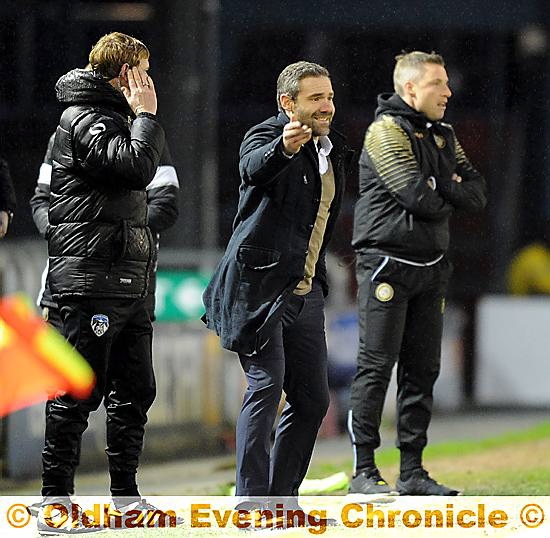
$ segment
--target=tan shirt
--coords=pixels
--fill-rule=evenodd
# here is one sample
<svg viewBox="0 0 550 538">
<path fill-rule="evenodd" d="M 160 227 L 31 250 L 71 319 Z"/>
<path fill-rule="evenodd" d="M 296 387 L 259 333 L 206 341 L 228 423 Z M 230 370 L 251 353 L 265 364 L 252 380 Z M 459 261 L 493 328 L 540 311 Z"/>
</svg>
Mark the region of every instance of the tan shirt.
<svg viewBox="0 0 550 538">
<path fill-rule="evenodd" d="M 328 170 L 320 176 L 322 181 L 321 190 L 321 198 L 317 215 L 308 245 L 308 252 L 305 263 L 304 272 L 304 277 L 299 283 L 293 292 L 298 295 L 304 295 L 310 292 L 312 288 L 312 281 L 315 274 L 315 268 L 323 242 L 325 232 L 330 212 L 330 207 L 335 195 L 335 178 L 331 161 L 328 157 Z"/>
</svg>

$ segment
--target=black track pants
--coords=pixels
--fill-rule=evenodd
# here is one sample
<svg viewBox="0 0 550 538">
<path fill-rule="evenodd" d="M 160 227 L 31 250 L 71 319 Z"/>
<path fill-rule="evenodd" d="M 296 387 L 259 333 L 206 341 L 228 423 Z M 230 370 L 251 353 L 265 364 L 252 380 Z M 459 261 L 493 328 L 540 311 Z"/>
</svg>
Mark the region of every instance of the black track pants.
<svg viewBox="0 0 550 538">
<path fill-rule="evenodd" d="M 439 374 L 444 304 L 448 280 L 453 267 L 446 258 L 430 266 L 414 266 L 383 256 L 359 253 L 357 260 L 358 300 L 360 337 L 358 356 L 358 369 L 351 388 L 350 415 L 348 425 L 355 449 L 360 453 L 362 448 L 372 451 L 380 445 L 379 427 L 387 389 L 394 364 L 398 363 L 397 378 L 398 389 L 397 400 L 397 418 L 398 448 L 420 452 L 427 443 L 427 429 L 431 418 L 433 386 Z M 356 462 L 361 469 L 361 461 Z"/>
<path fill-rule="evenodd" d="M 134 479 L 143 443 L 144 429 L 147 418 L 146 414 L 154 399 L 156 390 L 152 364 L 152 326 L 143 299 L 134 300 L 128 299 L 112 300 L 85 299 L 78 301 L 60 302 L 59 309 L 63 323 L 63 335 L 84 357 L 91 365 L 97 378 L 92 394 L 86 400 L 77 400 L 68 395 L 64 395 L 48 402 L 46 408 L 45 446 L 43 452 L 43 484 L 42 495 L 47 496 L 65 496 L 71 492 L 74 473 L 79 458 L 81 438 L 87 426 L 89 412 L 97 410 L 103 399 L 107 415 L 107 453 L 111 475 L 131 484 Z"/>
</svg>

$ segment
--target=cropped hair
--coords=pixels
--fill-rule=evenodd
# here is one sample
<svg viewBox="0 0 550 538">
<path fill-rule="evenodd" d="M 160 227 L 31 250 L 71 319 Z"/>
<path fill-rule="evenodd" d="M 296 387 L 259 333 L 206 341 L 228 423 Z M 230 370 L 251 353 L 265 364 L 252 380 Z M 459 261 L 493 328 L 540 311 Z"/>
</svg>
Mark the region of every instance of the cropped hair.
<svg viewBox="0 0 550 538">
<path fill-rule="evenodd" d="M 289 65 L 283 69 L 277 80 L 277 107 L 280 112 L 284 111 L 280 104 L 280 96 L 287 93 L 294 101 L 299 93 L 299 84 L 301 79 L 308 77 L 330 77 L 328 70 L 324 67 L 315 63 L 304 61 L 300 61 Z"/>
<path fill-rule="evenodd" d="M 404 84 L 408 81 L 418 81 L 423 75 L 425 65 L 430 63 L 445 66 L 444 60 L 442 56 L 434 52 L 428 53 L 420 51 L 413 51 L 408 53 L 404 52 L 395 57 L 396 63 L 393 74 L 393 80 L 395 92 L 400 96 L 404 96 Z"/>
<path fill-rule="evenodd" d="M 135 38 L 119 32 L 113 32 L 102 36 L 93 47 L 89 55 L 89 63 L 93 71 L 96 72 L 106 79 L 110 80 L 118 76 L 123 65 L 128 64 L 130 68 L 138 65 L 140 60 L 149 58 L 149 51 L 143 42 Z"/>
</svg>

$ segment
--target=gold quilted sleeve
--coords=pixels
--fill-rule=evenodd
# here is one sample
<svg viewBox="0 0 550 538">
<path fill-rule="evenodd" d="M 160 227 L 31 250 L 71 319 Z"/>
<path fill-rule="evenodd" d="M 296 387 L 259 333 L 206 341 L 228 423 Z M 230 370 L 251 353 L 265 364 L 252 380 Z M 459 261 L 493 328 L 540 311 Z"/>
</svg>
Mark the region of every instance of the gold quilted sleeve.
<svg viewBox="0 0 550 538">
<path fill-rule="evenodd" d="M 365 136 L 364 147 L 377 173 L 390 192 L 395 193 L 406 187 L 413 181 L 417 181 L 421 174 L 414 156 L 410 139 L 406 133 L 391 116 L 383 116 L 369 127 Z"/>
</svg>

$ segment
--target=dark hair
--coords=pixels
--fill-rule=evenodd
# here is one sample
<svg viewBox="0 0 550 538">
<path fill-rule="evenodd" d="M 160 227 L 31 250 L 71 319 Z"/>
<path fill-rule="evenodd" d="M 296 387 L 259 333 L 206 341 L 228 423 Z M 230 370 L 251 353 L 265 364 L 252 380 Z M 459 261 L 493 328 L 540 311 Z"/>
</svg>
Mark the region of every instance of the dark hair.
<svg viewBox="0 0 550 538">
<path fill-rule="evenodd" d="M 283 69 L 277 80 L 277 106 L 279 111 L 283 112 L 280 102 L 280 96 L 284 94 L 289 95 L 294 101 L 299 93 L 299 83 L 303 78 L 310 77 L 330 77 L 328 70 L 324 67 L 315 63 L 304 61 L 300 61 L 289 65 Z"/>
</svg>

